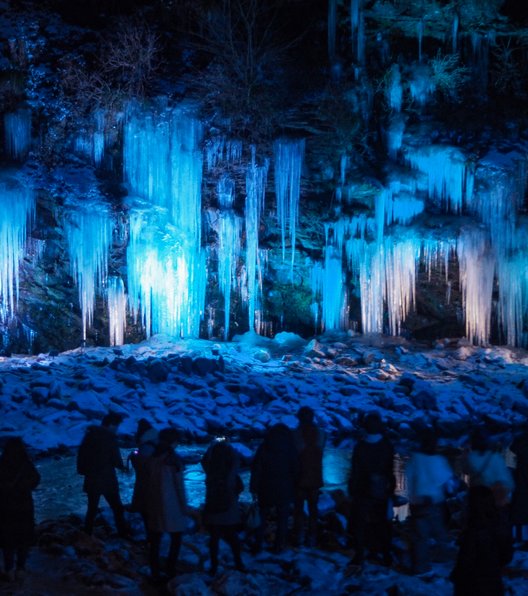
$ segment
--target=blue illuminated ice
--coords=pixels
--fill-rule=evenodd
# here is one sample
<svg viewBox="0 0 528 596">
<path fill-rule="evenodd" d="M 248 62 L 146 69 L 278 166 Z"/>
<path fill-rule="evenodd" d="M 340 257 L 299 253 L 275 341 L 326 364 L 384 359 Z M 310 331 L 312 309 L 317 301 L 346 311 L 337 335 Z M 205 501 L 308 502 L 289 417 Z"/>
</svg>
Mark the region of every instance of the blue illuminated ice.
<svg viewBox="0 0 528 596">
<path fill-rule="evenodd" d="M 30 147 L 31 141 L 31 111 L 27 108 L 20 108 L 13 112 L 9 112 L 4 115 L 4 124 L 5 146 L 7 156 L 16 160 L 20 160 L 25 157 Z"/>
<path fill-rule="evenodd" d="M 124 174 L 132 195 L 137 195 L 143 202 L 131 198 L 130 227 L 130 238 L 127 255 L 129 305 L 134 317 L 139 317 L 148 337 L 153 333 L 165 333 L 179 337 L 198 337 L 205 304 L 205 290 L 207 275 L 204 250 L 201 245 L 201 191 L 203 160 L 201 148 L 202 125 L 187 108 L 180 106 L 171 108 L 161 105 L 158 110 L 144 111 L 132 106 L 127 117 L 124 134 Z"/>
<path fill-rule="evenodd" d="M 109 337 L 110 345 L 123 345 L 124 341 L 126 326 L 127 298 L 125 292 L 124 284 L 122 278 L 115 276 L 110 276 L 107 280 L 107 304 L 109 324 Z"/>
<path fill-rule="evenodd" d="M 261 216 L 263 211 L 268 170 L 269 164 L 266 159 L 262 165 L 258 165 L 256 161 L 256 149 L 252 146 L 252 158 L 246 173 L 246 193 L 245 216 L 246 240 L 246 260 L 248 319 L 250 331 L 255 331 L 255 314 L 260 305 L 260 294 L 262 286 L 262 281 L 260 263 L 259 236 Z"/>
<path fill-rule="evenodd" d="M 97 289 L 102 288 L 108 273 L 108 257 L 112 239 L 112 232 L 113 222 L 111 214 L 105 204 L 92 202 L 68 208 L 65 212 L 64 226 L 70 260 L 70 269 L 77 286 L 82 314 L 83 340 L 87 338 L 87 329 L 92 323 Z"/>
<path fill-rule="evenodd" d="M 0 176 L 0 319 L 5 321 L 7 317 L 13 316 L 18 302 L 19 290 L 19 266 L 24 253 L 28 226 L 33 221 L 35 209 L 35 196 L 33 191 L 5 173 Z"/>
<path fill-rule="evenodd" d="M 286 253 L 286 237 L 289 232 L 290 248 L 291 246 L 290 274 L 293 280 L 293 272 L 296 238 L 296 229 L 298 217 L 300 193 L 300 183 L 305 144 L 304 139 L 293 140 L 287 139 L 278 139 L 274 144 L 274 165 L 275 187 L 277 206 L 277 215 L 281 232 L 282 257 L 285 261 Z"/>
</svg>

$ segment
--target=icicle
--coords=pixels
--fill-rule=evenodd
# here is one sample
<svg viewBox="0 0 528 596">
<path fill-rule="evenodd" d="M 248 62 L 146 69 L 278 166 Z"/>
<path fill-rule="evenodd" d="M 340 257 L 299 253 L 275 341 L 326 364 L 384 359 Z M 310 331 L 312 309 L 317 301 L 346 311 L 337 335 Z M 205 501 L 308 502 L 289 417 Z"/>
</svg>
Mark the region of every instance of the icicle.
<svg viewBox="0 0 528 596">
<path fill-rule="evenodd" d="M 363 11 L 363 0 L 350 0 L 351 37 L 352 53 L 356 62 L 361 65 L 363 64 L 365 55 L 365 27 Z"/>
<path fill-rule="evenodd" d="M 247 292 L 249 319 L 249 331 L 255 331 L 255 314 L 259 301 L 258 293 L 259 257 L 259 231 L 261 214 L 263 210 L 268 169 L 267 159 L 263 166 L 257 166 L 256 161 L 256 151 L 253 145 L 251 149 L 252 158 L 246 174 L 246 199 L 245 216 L 246 238 L 246 258 Z"/>
<path fill-rule="evenodd" d="M 403 96 L 403 90 L 400 69 L 398 64 L 393 64 L 389 71 L 388 85 L 386 94 L 390 108 L 396 112 L 400 112 L 401 111 Z"/>
<path fill-rule="evenodd" d="M 403 144 L 403 137 L 405 129 L 405 122 L 399 113 L 390 118 L 389 126 L 387 132 L 387 151 L 390 158 L 396 160 Z"/>
<path fill-rule="evenodd" d="M 208 140 L 205 145 L 205 159 L 207 170 L 210 170 L 218 166 L 220 162 L 224 161 L 228 163 L 232 163 L 240 160 L 242 155 L 242 142 L 237 140 L 226 140 L 224 136 L 220 136 Z"/>
<path fill-rule="evenodd" d="M 457 53 L 458 30 L 459 26 L 459 19 L 458 14 L 455 14 L 453 19 L 452 28 L 452 53 L 455 54 Z"/>
<path fill-rule="evenodd" d="M 422 64 L 422 46 L 424 30 L 424 23 L 423 19 L 420 19 L 417 23 L 417 27 L 418 49 L 418 63 Z"/>
<path fill-rule="evenodd" d="M 469 340 L 482 346 L 488 343 L 490 336 L 493 286 L 495 266 L 495 256 L 491 248 L 488 233 L 480 227 L 462 231 L 458 241 L 457 250 L 459 265 L 459 272 L 466 324 L 466 333 Z"/>
<path fill-rule="evenodd" d="M 296 230 L 300 192 L 300 181 L 304 151 L 304 140 L 293 140 L 279 139 L 274 144 L 275 168 L 275 185 L 277 205 L 277 214 L 281 231 L 282 257 L 285 261 L 286 245 L 286 234 L 289 230 L 291 250 L 291 267 L 290 274 L 292 281 L 295 254 Z"/>
<path fill-rule="evenodd" d="M 321 322 L 322 328 L 327 331 L 344 328 L 344 318 L 346 307 L 346 295 L 343 278 L 342 258 L 339 250 L 330 245 L 325 248 L 325 256 L 324 267 L 319 264 L 315 264 L 311 273 L 311 282 L 312 292 L 314 296 L 320 296 L 322 305 Z"/>
<path fill-rule="evenodd" d="M 330 64 L 334 63 L 336 52 L 336 40 L 337 18 L 337 0 L 329 0 L 328 5 L 328 21 L 327 25 L 328 29 L 328 56 Z"/>
<path fill-rule="evenodd" d="M 96 166 L 100 166 L 104 155 L 105 143 L 105 110 L 99 109 L 94 112 L 95 128 L 93 135 L 93 158 Z"/>
<path fill-rule="evenodd" d="M 236 282 L 236 273 L 241 250 L 241 219 L 228 210 L 232 207 L 234 200 L 234 182 L 225 176 L 220 179 L 217 189 L 220 205 L 223 210 L 220 214 L 218 237 L 218 273 L 220 290 L 224 297 L 225 310 L 224 331 L 224 339 L 229 340 L 231 292 Z"/>
<path fill-rule="evenodd" d="M 185 111 L 183 107 L 162 110 L 159 114 L 144 113 L 131 109 L 125 127 L 124 150 L 124 166 L 125 178 L 132 191 L 148 201 L 146 206 L 133 205 L 130 224 L 130 242 L 127 250 L 129 299 L 130 307 L 135 317 L 140 316 L 148 336 L 152 333 L 165 333 L 179 337 L 199 335 L 200 323 L 204 308 L 206 279 L 205 254 L 201 247 L 201 203 L 202 155 L 200 147 L 202 129 L 201 124 Z"/>
<path fill-rule="evenodd" d="M 485 98 L 487 94 L 488 78 L 489 52 L 489 48 L 488 37 L 484 34 L 475 31 L 471 31 L 471 41 L 473 66 L 473 80 L 475 88 L 479 91 L 482 97 Z"/>
<path fill-rule="evenodd" d="M 87 336 L 87 329 L 92 323 L 97 288 L 101 288 L 107 276 L 108 260 L 108 253 L 112 239 L 112 224 L 111 217 L 105 205 L 100 203 L 93 203 L 90 205 L 86 204 L 69 209 L 66 213 L 65 231 L 70 259 L 70 269 L 78 287 L 79 299 L 82 313 L 83 341 Z"/>
<path fill-rule="evenodd" d="M 469 190 L 473 187 L 472 174 L 466 165 L 464 156 L 458 149 L 441 145 L 432 145 L 423 147 L 407 147 L 405 157 L 406 161 L 414 168 L 426 174 L 428 183 L 427 190 L 429 197 L 439 200 L 446 210 L 458 213 L 462 210 L 464 198 L 469 201 Z"/>
<path fill-rule="evenodd" d="M 35 207 L 35 196 L 31 190 L 19 184 L 16 180 L 2 176 L 0 180 L 0 319 L 5 321 L 9 316 L 13 316 L 18 302 L 19 288 L 19 264 L 23 256 L 26 240 L 27 226 L 33 222 Z"/>
<path fill-rule="evenodd" d="M 170 223 L 166 210 L 135 207 L 130 211 L 130 239 L 127 251 L 128 285 L 129 306 L 135 318 L 139 316 L 148 338 L 151 334 L 164 333 L 177 337 L 198 337 L 204 307 L 207 270 L 205 264 L 205 254 L 187 243 L 177 227 Z"/>
<path fill-rule="evenodd" d="M 110 345 L 123 345 L 126 326 L 126 309 L 127 301 L 123 281 L 120 277 L 112 276 L 107 279 L 107 304 L 109 323 L 109 333 Z"/>
<path fill-rule="evenodd" d="M 21 108 L 14 112 L 6 113 L 4 116 L 5 142 L 6 152 L 7 156 L 16 160 L 20 160 L 24 159 L 28 152 L 31 142 L 31 111 L 27 108 Z"/>
</svg>

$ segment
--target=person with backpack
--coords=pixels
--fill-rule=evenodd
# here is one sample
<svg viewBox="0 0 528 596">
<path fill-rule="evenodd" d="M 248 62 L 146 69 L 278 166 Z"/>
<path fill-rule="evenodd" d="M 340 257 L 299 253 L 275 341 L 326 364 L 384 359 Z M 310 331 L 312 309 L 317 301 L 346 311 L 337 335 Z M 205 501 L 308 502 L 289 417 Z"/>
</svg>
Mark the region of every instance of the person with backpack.
<svg viewBox="0 0 528 596">
<path fill-rule="evenodd" d="M 148 531 L 149 551 L 149 559 L 152 583 L 159 583 L 162 579 L 160 561 L 160 551 L 162 535 L 167 532 L 170 536 L 170 545 L 166 565 L 166 572 L 168 577 L 173 577 L 176 573 L 176 567 L 182 542 L 182 535 L 187 527 L 187 501 L 183 477 L 184 466 L 182 460 L 175 450 L 179 436 L 178 430 L 171 427 L 160 430 L 157 445 L 153 454 L 147 461 L 145 474 L 148 485 L 146 497 L 146 515 Z"/>
<path fill-rule="evenodd" d="M 203 456 L 201 463 L 205 473 L 206 494 L 204 512 L 204 523 L 208 529 L 210 536 L 209 546 L 210 558 L 210 568 L 209 572 L 212 576 L 216 575 L 218 568 L 218 556 L 220 539 L 224 540 L 230 547 L 233 555 L 236 569 L 243 572 L 245 568 L 241 556 L 241 542 L 238 534 L 242 521 L 239 503 L 239 494 L 244 490 L 239 474 L 239 455 L 225 437 L 218 437 L 212 444 Z"/>
<path fill-rule="evenodd" d="M 296 479 L 294 510 L 294 534 L 296 543 L 301 544 L 304 527 L 304 505 L 306 501 L 308 509 L 308 531 L 306 537 L 306 544 L 313 547 L 316 543 L 317 535 L 317 524 L 319 491 L 323 484 L 323 452 L 326 439 L 325 432 L 315 424 L 313 409 L 307 406 L 302 406 L 297 413 L 299 424 L 293 432 L 295 446 L 299 460 L 299 472 Z"/>
<path fill-rule="evenodd" d="M 91 536 L 98 509 L 100 497 L 103 496 L 112 510 L 119 535 L 125 537 L 129 535 L 129 530 L 125 520 L 124 510 L 120 495 L 116 469 L 125 470 L 116 436 L 117 430 L 122 420 L 122 414 L 111 412 L 104 416 L 100 426 L 89 426 L 79 448 L 77 459 L 77 470 L 79 474 L 84 476 L 83 489 L 87 494 L 88 504 L 84 526 L 84 531 Z"/>
<path fill-rule="evenodd" d="M 389 565 L 391 561 L 391 543 L 392 537 L 391 520 L 389 516 L 389 501 L 395 489 L 395 478 L 393 470 L 394 460 L 394 450 L 392 442 L 384 435 L 384 426 L 380 416 L 376 411 L 365 415 L 364 424 L 365 436 L 355 444 L 352 456 L 351 470 L 348 483 L 348 489 L 351 502 L 351 527 L 355 553 L 352 564 L 362 565 L 365 557 L 365 550 L 368 546 L 371 552 L 382 555 L 382 564 Z"/>
</svg>

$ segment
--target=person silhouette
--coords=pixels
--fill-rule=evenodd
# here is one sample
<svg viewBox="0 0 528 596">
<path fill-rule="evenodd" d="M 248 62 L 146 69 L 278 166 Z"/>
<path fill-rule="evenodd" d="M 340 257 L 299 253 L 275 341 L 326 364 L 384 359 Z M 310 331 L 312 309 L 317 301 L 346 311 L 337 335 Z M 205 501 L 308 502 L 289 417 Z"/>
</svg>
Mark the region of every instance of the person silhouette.
<svg viewBox="0 0 528 596">
<path fill-rule="evenodd" d="M 116 437 L 117 430 L 122 420 L 121 413 L 110 412 L 104 416 L 100 426 L 89 426 L 79 448 L 77 456 L 77 470 L 79 474 L 84 476 L 83 489 L 87 494 L 88 504 L 84 525 L 84 529 L 87 534 L 92 535 L 95 519 L 97 514 L 100 497 L 103 496 L 112 510 L 119 535 L 126 537 L 130 533 L 125 520 L 124 510 L 120 496 L 116 468 L 124 471 L 125 469 Z"/>
<path fill-rule="evenodd" d="M 3 552 L 5 570 L 8 580 L 20 579 L 23 575 L 31 544 L 34 540 L 34 529 L 35 525 L 33 500 L 32 493 L 40 482 L 40 475 L 30 458 L 23 441 L 20 437 L 10 437 L 6 442 L 0 460 L 0 546 Z"/>
</svg>

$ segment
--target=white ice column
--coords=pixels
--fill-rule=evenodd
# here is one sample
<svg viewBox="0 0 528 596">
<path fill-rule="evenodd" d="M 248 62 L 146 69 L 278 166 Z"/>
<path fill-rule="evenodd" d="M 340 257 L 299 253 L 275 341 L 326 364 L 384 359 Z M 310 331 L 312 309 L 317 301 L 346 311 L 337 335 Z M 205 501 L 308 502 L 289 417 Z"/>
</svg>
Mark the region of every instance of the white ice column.
<svg viewBox="0 0 528 596">
<path fill-rule="evenodd" d="M 282 256 L 284 261 L 286 252 L 286 237 L 289 233 L 291 252 L 291 269 L 290 276 L 293 280 L 293 270 L 295 254 L 296 230 L 298 217 L 300 193 L 300 183 L 305 144 L 304 139 L 298 140 L 278 139 L 274 145 L 275 171 L 275 186 L 277 206 L 277 215 L 281 232 Z"/>
<path fill-rule="evenodd" d="M 19 265 L 24 253 L 28 223 L 30 226 L 34 216 L 35 206 L 35 197 L 33 191 L 23 186 L 13 179 L 2 176 L 0 180 L 0 318 L 4 320 L 14 314 L 18 300 L 19 284 Z"/>
<path fill-rule="evenodd" d="M 83 340 L 86 340 L 87 329 L 92 323 L 97 289 L 102 287 L 108 273 L 108 255 L 112 240 L 112 216 L 104 203 L 94 203 L 78 205 L 67 210 L 65 214 L 65 231 L 70 261 L 70 268 L 77 285 L 82 314 Z"/>
<path fill-rule="evenodd" d="M 126 316 L 127 300 L 123 281 L 120 277 L 112 276 L 107 279 L 107 302 L 109 325 L 109 333 L 110 345 L 123 345 L 126 327 Z"/>
<path fill-rule="evenodd" d="M 489 233 L 485 229 L 478 227 L 463 230 L 457 242 L 457 252 L 459 264 L 459 273 L 465 317 L 466 333 L 468 339 L 477 344 L 484 345 L 489 343 L 491 324 L 493 286 L 496 258 L 490 242 Z"/>
<path fill-rule="evenodd" d="M 252 160 L 248 167 L 246 175 L 246 194 L 245 217 L 246 239 L 246 259 L 247 293 L 249 324 L 249 331 L 255 331 L 255 313 L 259 303 L 260 288 L 259 259 L 259 232 L 261 215 L 263 210 L 268 169 L 267 161 L 260 167 L 256 162 L 255 148 L 252 147 Z"/>
<path fill-rule="evenodd" d="M 201 246 L 201 190 L 203 159 L 201 147 L 202 129 L 201 123 L 183 107 L 169 108 L 162 106 L 156 111 L 147 112 L 134 108 L 130 108 L 124 131 L 124 175 L 132 194 L 138 195 L 144 202 L 131 200 L 130 241 L 127 253 L 129 301 L 132 312 L 140 316 L 148 337 L 152 333 L 165 333 L 177 336 L 198 336 L 204 308 L 207 271 L 205 264 L 205 253 Z"/>
<path fill-rule="evenodd" d="M 231 292 L 236 285 L 236 277 L 238 262 L 241 252 L 241 236 L 242 220 L 231 210 L 234 200 L 234 182 L 226 177 L 221 177 L 217 187 L 218 198 L 221 209 L 219 219 L 218 242 L 218 273 L 220 289 L 224 297 L 224 308 L 225 312 L 224 323 L 224 339 L 229 340 L 230 322 Z"/>
<path fill-rule="evenodd" d="M 18 160 L 24 159 L 30 147 L 31 141 L 31 111 L 27 108 L 21 108 L 16 111 L 7 113 L 4 116 L 5 141 L 6 153 L 9 157 Z"/>
</svg>

